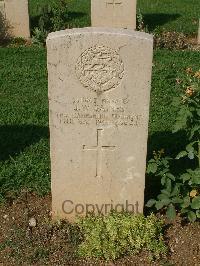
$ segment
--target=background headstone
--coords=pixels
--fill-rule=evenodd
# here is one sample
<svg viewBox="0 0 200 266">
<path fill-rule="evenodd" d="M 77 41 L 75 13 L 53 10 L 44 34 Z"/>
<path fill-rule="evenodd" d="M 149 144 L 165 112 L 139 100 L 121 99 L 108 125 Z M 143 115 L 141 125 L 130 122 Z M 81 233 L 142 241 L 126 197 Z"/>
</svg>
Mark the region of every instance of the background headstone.
<svg viewBox="0 0 200 266">
<path fill-rule="evenodd" d="M 14 37 L 21 37 L 26 39 L 30 38 L 29 20 L 28 1 L 29 0 L 5 0 L 5 16 L 10 25 L 11 33 Z"/>
<path fill-rule="evenodd" d="M 145 180 L 146 154 L 147 146 L 149 108 L 153 44 L 152 36 L 148 34 L 129 30 L 98 28 L 82 28 L 62 31 L 50 34 L 47 39 L 48 61 L 51 150 L 51 168 L 53 217 L 64 218 L 73 220 L 76 214 L 83 215 L 89 211 L 101 212 L 106 213 L 112 208 L 119 211 L 124 208 L 130 211 L 143 212 Z"/>
<path fill-rule="evenodd" d="M 91 0 L 91 13 L 92 27 L 110 27 L 119 28 L 136 29 L 136 6 L 137 0 Z"/>
</svg>

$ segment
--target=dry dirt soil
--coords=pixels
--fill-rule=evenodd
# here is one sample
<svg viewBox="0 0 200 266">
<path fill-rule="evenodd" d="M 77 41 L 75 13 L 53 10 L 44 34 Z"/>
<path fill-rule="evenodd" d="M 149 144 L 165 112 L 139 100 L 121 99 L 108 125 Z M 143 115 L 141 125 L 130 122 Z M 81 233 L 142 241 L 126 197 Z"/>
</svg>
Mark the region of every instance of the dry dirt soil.
<svg viewBox="0 0 200 266">
<path fill-rule="evenodd" d="M 200 266 L 200 222 L 191 223 L 185 223 L 179 216 L 175 222 L 171 223 L 166 222 L 165 239 L 169 249 L 169 253 L 167 257 L 155 262 L 149 262 L 147 254 L 143 252 L 137 256 L 125 257 L 114 262 L 97 262 L 89 260 L 80 260 L 75 255 L 75 246 L 79 243 L 80 239 L 78 229 L 73 225 L 63 222 L 54 225 L 51 221 L 51 196 L 42 197 L 32 194 L 25 193 L 18 198 L 0 206 L 0 266 L 15 265 L 103 265 L 161 265 L 170 266 L 175 265 L 196 266 Z M 36 227 L 29 227 L 30 218 L 34 218 L 32 222 L 36 221 Z"/>
</svg>

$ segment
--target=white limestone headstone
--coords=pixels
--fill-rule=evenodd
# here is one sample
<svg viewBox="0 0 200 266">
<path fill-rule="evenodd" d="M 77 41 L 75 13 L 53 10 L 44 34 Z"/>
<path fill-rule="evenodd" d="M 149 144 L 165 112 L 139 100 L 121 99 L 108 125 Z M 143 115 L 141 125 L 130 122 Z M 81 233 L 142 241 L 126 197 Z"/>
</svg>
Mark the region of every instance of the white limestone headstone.
<svg viewBox="0 0 200 266">
<path fill-rule="evenodd" d="M 145 175 L 147 144 L 152 61 L 153 43 L 152 35 L 131 30 L 96 28 L 84 28 L 67 30 L 49 34 L 47 41 L 48 61 L 50 125 L 52 195 L 53 218 L 65 218 L 73 222 L 76 215 L 84 215 L 90 212 L 107 214 L 112 208 L 118 211 L 125 210 L 135 212 L 142 212 L 144 201 Z"/>
<path fill-rule="evenodd" d="M 92 27 L 108 27 L 119 28 L 132 29 L 136 29 L 136 8 L 137 0 L 91 0 L 91 15 Z"/>
<path fill-rule="evenodd" d="M 29 16 L 28 4 L 28 0 L 4 0 L 5 4 L 5 17 L 8 22 L 9 22 L 10 26 L 11 35 L 15 37 L 21 37 L 27 39 L 31 38 L 30 37 L 30 33 Z"/>
</svg>

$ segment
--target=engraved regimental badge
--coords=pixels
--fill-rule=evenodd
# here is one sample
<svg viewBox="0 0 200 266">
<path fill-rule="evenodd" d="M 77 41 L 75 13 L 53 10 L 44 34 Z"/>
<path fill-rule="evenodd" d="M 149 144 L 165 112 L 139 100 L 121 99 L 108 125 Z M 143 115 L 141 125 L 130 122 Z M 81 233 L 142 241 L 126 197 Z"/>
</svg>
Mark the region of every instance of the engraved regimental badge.
<svg viewBox="0 0 200 266">
<path fill-rule="evenodd" d="M 82 53 L 78 59 L 75 67 L 77 76 L 80 81 L 84 87 L 97 93 L 102 93 L 116 88 L 120 83 L 124 75 L 124 65 L 121 59 L 119 54 L 114 50 L 110 48 L 106 47 L 102 45 L 103 46 L 95 46 L 88 49 Z"/>
</svg>

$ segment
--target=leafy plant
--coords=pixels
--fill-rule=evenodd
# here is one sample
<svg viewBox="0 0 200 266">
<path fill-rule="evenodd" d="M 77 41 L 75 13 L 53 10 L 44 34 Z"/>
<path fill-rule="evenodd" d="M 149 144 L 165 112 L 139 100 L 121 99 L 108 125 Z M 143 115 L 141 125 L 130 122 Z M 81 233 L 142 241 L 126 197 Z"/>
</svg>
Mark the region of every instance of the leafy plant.
<svg viewBox="0 0 200 266">
<path fill-rule="evenodd" d="M 195 72 L 190 68 L 188 68 L 186 77 L 183 81 L 179 80 L 178 84 L 182 86 L 183 92 L 179 98 L 175 98 L 174 105 L 179 108 L 173 133 L 184 129 L 187 135 L 189 143 L 184 150 L 179 153 L 174 160 L 168 157 L 164 157 L 162 152 L 154 153 L 154 158 L 149 161 L 147 169 L 147 173 L 152 173 L 161 178 L 161 182 L 162 188 L 161 192 L 157 197 L 157 199 L 152 199 L 148 201 L 147 206 L 148 207 L 156 206 L 157 211 L 165 207 L 168 218 L 174 219 L 176 215 L 176 210 L 180 210 L 181 214 L 185 215 L 188 219 L 192 222 L 199 218 L 200 218 L 200 71 Z M 171 173 L 170 161 L 179 160 L 185 157 L 193 162 L 193 169 L 186 169 L 186 171 L 177 175 Z"/>
<path fill-rule="evenodd" d="M 17 38 L 13 38 L 12 41 L 11 41 L 9 46 L 12 47 L 22 47 L 28 45 L 29 42 L 25 39 L 21 37 L 15 37 Z"/>
<path fill-rule="evenodd" d="M 33 32 L 32 43 L 39 46 L 43 45 L 47 37 L 48 33 L 46 30 L 43 30 L 37 27 L 35 28 L 34 28 Z"/>
<path fill-rule="evenodd" d="M 33 43 L 38 44 L 44 44 L 48 33 L 64 29 L 68 27 L 67 23 L 68 19 L 68 4 L 69 0 L 60 0 L 56 1 L 52 1 L 51 4 L 47 4 L 41 7 L 40 8 L 39 13 L 41 14 L 38 23 L 38 27 L 34 28 L 33 33 Z"/>
<path fill-rule="evenodd" d="M 163 221 L 158 219 L 153 214 L 145 218 L 143 215 L 139 215 L 135 216 L 127 213 L 117 213 L 113 212 L 107 216 L 87 217 L 81 219 L 77 222 L 84 237 L 84 241 L 78 246 L 78 255 L 82 257 L 98 258 L 102 258 L 106 260 L 116 259 L 126 254 L 134 254 L 139 253 L 143 248 L 150 252 L 151 256 L 158 258 L 166 253 L 167 249 L 164 243 L 162 231 L 163 229 Z"/>
<path fill-rule="evenodd" d="M 145 26 L 143 14 L 142 15 L 140 8 L 137 14 L 137 30 L 140 31 L 144 32 L 148 32 L 148 30 L 147 26 Z"/>
</svg>

